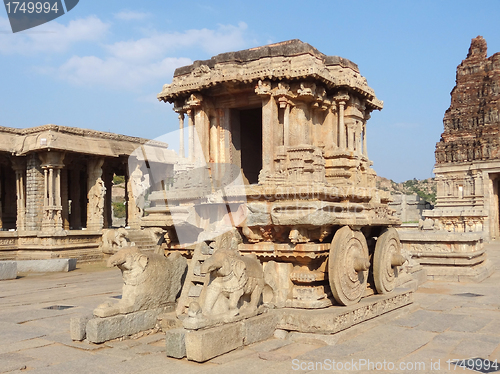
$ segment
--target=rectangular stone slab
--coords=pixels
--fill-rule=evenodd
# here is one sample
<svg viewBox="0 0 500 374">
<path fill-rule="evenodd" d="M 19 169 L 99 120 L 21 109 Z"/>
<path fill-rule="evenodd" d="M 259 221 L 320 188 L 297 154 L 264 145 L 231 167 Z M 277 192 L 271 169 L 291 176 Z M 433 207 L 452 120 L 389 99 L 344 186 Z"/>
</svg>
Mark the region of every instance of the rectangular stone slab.
<svg viewBox="0 0 500 374">
<path fill-rule="evenodd" d="M 167 331 L 165 335 L 166 349 L 166 353 L 168 357 L 178 358 L 182 358 L 186 357 L 186 347 L 185 338 L 187 330 L 183 328 L 179 328 L 175 329 L 171 329 Z"/>
<path fill-rule="evenodd" d="M 77 259 L 48 259 L 44 260 L 23 260 L 17 261 L 17 266 L 18 272 L 68 272 L 76 269 Z"/>
<path fill-rule="evenodd" d="M 158 315 L 164 311 L 164 308 L 150 310 L 140 311 L 132 313 L 102 318 L 97 317 L 89 320 L 87 324 L 86 331 L 87 340 L 93 343 L 99 343 L 125 336 L 128 336 L 136 333 L 154 328 L 156 324 Z"/>
<path fill-rule="evenodd" d="M 323 309 L 305 311 L 298 309 L 281 309 L 282 317 L 276 328 L 286 330 L 311 333 L 333 334 L 370 319 L 410 304 L 413 302 L 413 291 L 408 289 L 398 289 L 387 295 L 376 295 L 362 300 L 358 303 L 350 306 L 342 307 L 337 306 Z"/>
<path fill-rule="evenodd" d="M 188 331 L 185 336 L 186 350 L 186 355 L 189 360 L 200 362 L 203 362 L 215 357 L 233 350 L 239 347 L 243 346 L 245 333 L 242 322 L 237 322 L 202 330 L 192 331 Z"/>
<path fill-rule="evenodd" d="M 0 280 L 3 280 L 16 279 L 18 270 L 16 261 L 0 261 Z"/>
</svg>

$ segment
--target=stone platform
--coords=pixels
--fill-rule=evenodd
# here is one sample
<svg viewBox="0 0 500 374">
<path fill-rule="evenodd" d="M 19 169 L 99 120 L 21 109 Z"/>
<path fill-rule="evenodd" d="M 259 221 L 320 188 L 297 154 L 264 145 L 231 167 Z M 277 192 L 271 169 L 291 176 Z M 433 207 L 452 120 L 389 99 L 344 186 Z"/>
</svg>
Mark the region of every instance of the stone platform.
<svg viewBox="0 0 500 374">
<path fill-rule="evenodd" d="M 463 282 L 467 281 L 480 282 L 490 276 L 494 269 L 492 264 L 487 258 L 487 253 L 484 244 L 482 234 L 475 232 L 461 233 L 426 230 L 398 230 L 402 246 L 403 251 L 409 253 L 414 261 L 425 268 L 428 280 L 437 280 Z"/>
<path fill-rule="evenodd" d="M 187 357 L 190 361 L 203 362 L 231 351 L 272 337 L 276 329 L 305 333 L 334 334 L 343 330 L 413 303 L 413 290 L 408 288 L 400 288 L 387 295 L 375 295 L 361 300 L 358 304 L 346 307 L 336 306 L 322 309 L 310 310 L 289 308 L 268 310 L 268 312 L 261 315 L 236 322 L 195 331 L 183 329 L 175 329 L 166 331 L 166 350 L 167 356 L 177 358 Z"/>
<path fill-rule="evenodd" d="M 277 326 L 279 329 L 309 333 L 333 334 L 386 313 L 413 303 L 413 290 L 406 288 L 400 288 L 387 295 L 375 295 L 361 300 L 358 304 L 342 307 L 337 306 L 323 309 L 310 310 L 296 309 L 284 309 L 277 312 L 281 314 L 281 319 Z"/>
</svg>

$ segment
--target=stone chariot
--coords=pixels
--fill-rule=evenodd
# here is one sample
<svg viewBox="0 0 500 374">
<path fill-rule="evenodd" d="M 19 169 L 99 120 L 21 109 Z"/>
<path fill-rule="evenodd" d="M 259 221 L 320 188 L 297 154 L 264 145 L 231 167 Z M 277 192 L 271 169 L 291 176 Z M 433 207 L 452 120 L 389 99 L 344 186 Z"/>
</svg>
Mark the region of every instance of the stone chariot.
<svg viewBox="0 0 500 374">
<path fill-rule="evenodd" d="M 352 61 L 336 56 L 327 56 L 298 39 L 285 42 L 237 52 L 226 53 L 177 69 L 171 84 L 165 85 L 158 97 L 160 101 L 173 103 L 180 120 L 180 148 L 174 181 L 163 182 L 161 190 L 150 194 L 151 204 L 142 225 L 162 228 L 166 231 L 164 247 L 169 251 L 180 251 L 192 258 L 187 279 L 189 290 L 182 293 L 180 314 L 186 312 L 188 305 L 199 297 L 206 279 L 198 270 L 214 251 L 207 246 L 190 245 L 198 241 L 200 231 L 217 232 L 223 225 L 237 227 L 237 249 L 241 255 L 254 255 L 262 264 L 269 292 L 263 291 L 263 299 L 280 307 L 305 308 L 323 308 L 334 304 L 351 305 L 374 293 L 389 294 L 397 284 L 398 269 L 405 261 L 395 226 L 401 224 L 387 205 L 391 198 L 387 192 L 377 189 L 374 172 L 367 154 L 366 124 L 372 111 L 382 109 L 382 104 Z M 189 135 L 184 139 L 185 118 Z"/>
</svg>

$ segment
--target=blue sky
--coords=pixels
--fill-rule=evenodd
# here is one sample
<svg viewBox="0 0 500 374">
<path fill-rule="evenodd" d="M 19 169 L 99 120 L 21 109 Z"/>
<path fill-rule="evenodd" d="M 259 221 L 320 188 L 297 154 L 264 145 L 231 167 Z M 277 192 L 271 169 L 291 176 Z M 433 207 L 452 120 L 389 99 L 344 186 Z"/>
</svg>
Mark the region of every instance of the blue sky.
<svg viewBox="0 0 500 374">
<path fill-rule="evenodd" d="M 181 1 L 80 0 L 79 4 L 69 13 L 47 24 L 12 35 L 4 8 L 0 8 L 0 126 L 23 128 L 51 123 L 61 125 L 93 129 L 149 138 L 155 138 L 177 129 L 178 120 L 170 105 L 157 102 L 156 97 L 164 84 L 170 82 L 175 68 L 220 53 L 297 38 L 312 45 L 327 55 L 340 55 L 356 63 L 379 99 L 384 100 L 384 110 L 373 113 L 368 125 L 368 152 L 377 174 L 398 182 L 413 178 L 427 178 L 432 176 L 435 144 L 443 131 L 442 118 L 450 103 L 450 92 L 454 86 L 456 66 L 465 58 L 472 38 L 482 34 L 488 44 L 488 56 L 500 50 L 500 1 L 318 1 L 314 2 L 290 1 Z"/>
</svg>

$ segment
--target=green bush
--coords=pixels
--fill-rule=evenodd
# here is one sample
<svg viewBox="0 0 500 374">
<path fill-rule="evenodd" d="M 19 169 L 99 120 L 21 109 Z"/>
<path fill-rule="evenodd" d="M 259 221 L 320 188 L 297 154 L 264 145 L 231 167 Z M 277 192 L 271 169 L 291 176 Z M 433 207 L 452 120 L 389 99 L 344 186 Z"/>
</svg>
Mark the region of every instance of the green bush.
<svg viewBox="0 0 500 374">
<path fill-rule="evenodd" d="M 125 176 L 114 175 L 113 180 L 113 184 L 116 185 L 121 184 L 125 182 Z"/>
<path fill-rule="evenodd" d="M 112 202 L 113 210 L 114 217 L 119 218 L 125 218 L 126 214 L 126 205 L 122 202 Z"/>
</svg>

